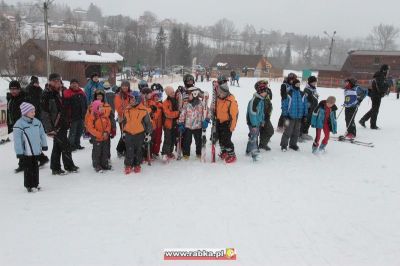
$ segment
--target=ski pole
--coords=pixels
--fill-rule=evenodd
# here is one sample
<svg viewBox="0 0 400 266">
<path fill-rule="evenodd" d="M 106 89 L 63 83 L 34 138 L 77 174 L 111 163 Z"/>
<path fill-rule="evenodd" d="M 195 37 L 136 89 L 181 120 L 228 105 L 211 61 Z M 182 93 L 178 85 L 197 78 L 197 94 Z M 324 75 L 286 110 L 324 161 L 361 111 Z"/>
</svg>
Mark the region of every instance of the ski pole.
<svg viewBox="0 0 400 266">
<path fill-rule="evenodd" d="M 343 113 L 344 107 L 343 105 L 342 108 L 338 115 L 336 119 L 338 120 L 341 115 L 342 111 Z"/>
<path fill-rule="evenodd" d="M 349 134 L 348 133 L 348 130 L 352 124 L 356 114 L 358 111 L 358 107 L 359 107 L 357 104 L 356 109 L 349 123 L 349 126 L 347 127 L 345 135 Z"/>
</svg>

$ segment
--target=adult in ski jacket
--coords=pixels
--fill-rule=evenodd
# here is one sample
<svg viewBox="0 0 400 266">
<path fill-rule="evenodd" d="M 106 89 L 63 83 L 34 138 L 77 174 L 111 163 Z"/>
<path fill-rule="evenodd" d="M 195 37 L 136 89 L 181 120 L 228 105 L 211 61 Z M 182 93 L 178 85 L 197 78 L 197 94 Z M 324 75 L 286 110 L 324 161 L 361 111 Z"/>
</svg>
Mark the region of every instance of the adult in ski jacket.
<svg viewBox="0 0 400 266">
<path fill-rule="evenodd" d="M 87 98 L 87 105 L 91 105 L 90 104 L 94 99 L 94 92 L 99 89 L 104 90 L 103 84 L 99 81 L 99 76 L 97 73 L 93 73 L 90 79 L 84 88 L 85 93 Z"/>
</svg>

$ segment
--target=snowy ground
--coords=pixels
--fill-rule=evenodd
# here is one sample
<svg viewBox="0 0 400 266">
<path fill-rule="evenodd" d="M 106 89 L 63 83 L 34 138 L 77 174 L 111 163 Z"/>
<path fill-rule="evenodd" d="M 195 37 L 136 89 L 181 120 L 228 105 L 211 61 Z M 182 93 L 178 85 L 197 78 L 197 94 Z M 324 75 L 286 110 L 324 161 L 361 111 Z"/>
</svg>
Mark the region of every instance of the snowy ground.
<svg viewBox="0 0 400 266">
<path fill-rule="evenodd" d="M 311 155 L 311 142 L 299 144 L 302 151 L 282 153 L 279 146 L 281 134 L 277 133 L 272 138 L 272 151 L 264 154 L 261 162 L 253 163 L 244 155 L 248 132 L 245 122 L 245 109 L 253 91 L 254 79 L 242 79 L 240 88 L 235 87 L 231 90 L 237 97 L 240 108 L 239 124 L 233 138 L 238 156 L 238 163 L 228 166 L 221 162 L 203 164 L 192 158 L 189 162 L 177 161 L 165 166 L 156 161 L 152 166 L 144 166 L 142 174 L 125 176 L 122 172 L 123 162 L 116 158 L 115 148 L 112 149 L 114 172 L 107 174 L 95 174 L 91 167 L 90 144 L 85 142 L 86 150 L 72 154 L 76 164 L 81 167 L 81 173 L 64 176 L 51 176 L 48 166 L 42 170 L 40 178 L 43 192 L 28 195 L 23 187 L 23 176 L 12 173 L 17 164 L 11 143 L 0 146 L 1 175 L 0 198 L 0 265 L 58 265 L 106 266 L 113 265 L 212 265 L 202 262 L 163 262 L 163 248 L 208 248 L 233 247 L 237 249 L 237 261 L 213 263 L 224 265 L 278 265 L 297 266 L 310 265 L 351 266 L 380 265 L 391 266 L 400 265 L 400 211 L 400 171 L 397 166 L 400 144 L 398 115 L 400 102 L 395 100 L 393 95 L 383 100 L 378 124 L 383 130 L 375 131 L 358 127 L 358 139 L 375 142 L 376 148 L 370 148 L 330 141 L 326 155 Z M 276 125 L 280 110 L 279 84 L 272 84 L 274 95 L 273 125 Z M 341 90 L 319 88 L 321 98 L 334 94 L 341 105 L 343 98 Z M 360 112 L 364 113 L 371 105 L 369 98 L 363 104 Z M 339 123 L 339 132 L 345 131 L 343 114 Z M 199 82 L 199 87 L 209 89 L 212 84 Z"/>
</svg>

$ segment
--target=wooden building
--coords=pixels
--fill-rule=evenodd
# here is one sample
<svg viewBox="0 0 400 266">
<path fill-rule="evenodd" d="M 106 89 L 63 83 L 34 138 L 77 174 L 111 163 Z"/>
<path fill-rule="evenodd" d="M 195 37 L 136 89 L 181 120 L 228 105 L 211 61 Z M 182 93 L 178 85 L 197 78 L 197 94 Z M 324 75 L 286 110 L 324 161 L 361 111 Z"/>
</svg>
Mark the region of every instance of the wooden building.
<svg viewBox="0 0 400 266">
<path fill-rule="evenodd" d="M 218 74 L 224 74 L 229 76 L 229 72 L 233 70 L 238 73 L 243 77 L 245 76 L 250 77 L 266 77 L 270 78 L 281 77 L 283 73 L 283 70 L 279 68 L 275 68 L 268 59 L 261 55 L 249 55 L 227 54 L 217 54 L 210 65 L 214 76 Z"/>
<path fill-rule="evenodd" d="M 51 71 L 59 73 L 63 79 L 68 80 L 75 78 L 80 81 L 81 87 L 85 84 L 90 75 L 95 72 L 105 79 L 107 79 L 113 84 L 115 84 L 117 74 L 123 60 L 122 56 L 106 46 L 95 44 L 76 43 L 59 41 L 50 41 L 49 46 L 51 67 Z M 30 39 L 23 45 L 15 55 L 17 63 L 18 72 L 23 75 L 31 75 L 46 76 L 46 45 L 44 40 Z"/>
</svg>

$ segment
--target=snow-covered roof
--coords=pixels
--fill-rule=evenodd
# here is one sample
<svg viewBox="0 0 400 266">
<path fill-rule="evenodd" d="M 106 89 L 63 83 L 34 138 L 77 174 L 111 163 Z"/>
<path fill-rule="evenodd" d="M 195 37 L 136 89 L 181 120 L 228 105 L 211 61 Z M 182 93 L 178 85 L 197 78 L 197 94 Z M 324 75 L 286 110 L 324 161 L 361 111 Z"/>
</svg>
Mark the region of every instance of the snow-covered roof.
<svg viewBox="0 0 400 266">
<path fill-rule="evenodd" d="M 63 61 L 72 62 L 79 62 L 102 63 L 117 63 L 121 61 L 123 61 L 123 57 L 118 53 L 113 53 L 99 52 L 100 53 L 94 55 L 92 54 L 87 54 L 86 51 L 80 50 L 82 51 L 74 51 L 56 50 L 54 51 L 50 51 L 50 54 L 63 60 Z"/>
<path fill-rule="evenodd" d="M 217 65 L 219 67 L 223 67 L 228 65 L 228 63 L 226 63 L 218 62 Z"/>
</svg>

